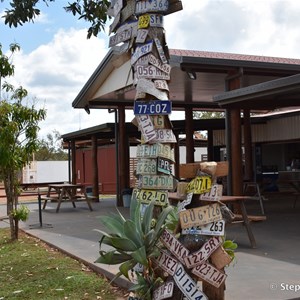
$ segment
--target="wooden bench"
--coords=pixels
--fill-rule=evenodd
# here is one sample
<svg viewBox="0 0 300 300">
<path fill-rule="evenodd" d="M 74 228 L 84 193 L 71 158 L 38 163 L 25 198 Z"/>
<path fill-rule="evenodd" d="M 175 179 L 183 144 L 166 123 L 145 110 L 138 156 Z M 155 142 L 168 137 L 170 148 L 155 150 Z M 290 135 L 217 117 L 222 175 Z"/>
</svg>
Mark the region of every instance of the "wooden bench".
<svg viewBox="0 0 300 300">
<path fill-rule="evenodd" d="M 266 221 L 266 216 L 252 215 L 247 215 L 249 221 L 257 222 L 262 221 Z M 235 214 L 233 222 L 243 222 L 243 216 L 240 214 Z"/>
</svg>

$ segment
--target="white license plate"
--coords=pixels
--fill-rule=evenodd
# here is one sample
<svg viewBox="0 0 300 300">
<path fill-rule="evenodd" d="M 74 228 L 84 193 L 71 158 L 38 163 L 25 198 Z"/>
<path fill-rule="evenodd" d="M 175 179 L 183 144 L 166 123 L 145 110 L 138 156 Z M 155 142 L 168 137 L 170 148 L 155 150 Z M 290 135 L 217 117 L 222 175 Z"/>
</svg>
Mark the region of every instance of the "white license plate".
<svg viewBox="0 0 300 300">
<path fill-rule="evenodd" d="M 201 194 L 209 192 L 211 188 L 211 177 L 207 176 L 197 176 L 191 181 L 190 182 L 187 187 L 187 191 L 188 193 L 192 192 L 195 194 Z"/>
<path fill-rule="evenodd" d="M 174 149 L 172 149 L 170 145 L 166 145 L 157 143 L 158 144 L 148 145 L 149 144 L 143 145 L 138 145 L 137 148 L 137 155 L 136 153 L 137 158 L 151 158 L 162 157 L 170 160 L 174 162 Z"/>
<path fill-rule="evenodd" d="M 212 265 L 208 263 L 204 263 L 192 269 L 192 273 L 211 284 L 217 288 L 221 287 L 220 286 L 225 280 L 227 276 L 226 274 L 220 271 Z"/>
<path fill-rule="evenodd" d="M 211 205 L 207 205 L 195 208 L 184 210 L 180 212 L 179 213 L 180 223 L 182 228 L 184 229 L 196 226 L 200 226 L 203 225 L 217 221 L 222 220 L 222 216 L 220 208 L 220 205 L 217 203 L 215 203 Z"/>
<path fill-rule="evenodd" d="M 161 44 L 159 39 L 157 38 L 154 39 L 156 46 L 157 50 L 161 59 L 164 64 L 166 64 L 168 61 L 165 55 L 164 50 Z"/>
<path fill-rule="evenodd" d="M 166 81 L 164 80 L 154 80 L 154 83 L 156 88 L 164 90 L 168 90 L 169 92 L 169 87 Z"/>
<path fill-rule="evenodd" d="M 131 64 L 133 65 L 140 57 L 149 53 L 152 51 L 153 43 L 153 41 L 150 41 L 145 44 L 136 47 L 135 51 L 131 57 Z"/>
<path fill-rule="evenodd" d="M 173 177 L 170 175 L 142 175 L 141 177 L 140 175 L 139 188 L 152 189 L 159 189 L 172 190 L 174 186 L 173 183 Z"/>
<path fill-rule="evenodd" d="M 225 222 L 224 220 L 220 220 L 220 221 L 213 222 L 205 225 L 203 226 L 199 226 L 188 228 L 182 230 L 182 234 L 196 234 L 207 235 L 220 236 L 224 236 L 225 232 Z"/>
<path fill-rule="evenodd" d="M 157 259 L 153 260 L 166 272 L 172 276 L 173 276 L 176 270 L 178 264 L 177 260 L 165 252 L 163 251 L 162 250 L 160 255 Z"/>
<path fill-rule="evenodd" d="M 170 161 L 162 158 L 158 158 L 157 161 L 157 171 L 161 172 L 165 174 L 170 175 L 171 173 L 171 166 Z"/>
<path fill-rule="evenodd" d="M 132 34 L 132 28 L 128 28 L 124 30 L 120 32 L 119 32 L 113 36 L 110 37 L 109 42 L 109 47 L 115 46 L 116 45 L 120 43 L 130 39 Z"/>
<path fill-rule="evenodd" d="M 137 163 L 136 172 L 136 174 L 141 175 L 155 175 L 157 172 L 157 160 L 155 159 L 139 159 Z"/>
<path fill-rule="evenodd" d="M 152 122 L 154 126 L 156 129 L 160 129 L 165 128 L 165 120 L 163 115 L 151 115 Z"/>
<path fill-rule="evenodd" d="M 139 29 L 137 32 L 136 43 L 144 43 L 146 39 L 148 34 L 148 30 L 146 29 Z"/>
<path fill-rule="evenodd" d="M 144 78 L 142 78 L 138 80 L 138 82 L 136 88 L 137 91 L 143 93 L 147 93 L 154 96 L 155 97 L 160 100 L 168 100 L 168 96 L 167 93 L 156 88 L 155 84 L 151 80 Z"/>
<path fill-rule="evenodd" d="M 160 238 L 161 241 L 173 255 L 177 257 L 180 262 L 185 263 L 184 260 L 185 257 L 189 255 L 189 250 L 175 238 L 175 236 L 171 234 L 168 230 L 165 229 L 162 234 Z"/>
<path fill-rule="evenodd" d="M 167 282 L 155 289 L 153 293 L 153 300 L 161 300 L 166 299 L 172 297 L 173 293 L 174 286 L 174 282 L 172 281 L 168 281 L 170 282 Z"/>
<path fill-rule="evenodd" d="M 223 191 L 223 185 L 217 184 L 213 184 L 209 192 L 205 193 L 200 195 L 200 200 L 211 201 L 219 201 L 221 199 Z"/>
<path fill-rule="evenodd" d="M 178 203 L 177 208 L 178 206 L 178 212 L 179 212 L 185 209 L 185 206 L 189 205 L 191 202 L 193 195 L 193 193 L 189 193 L 189 195 L 188 193 L 186 199 Z"/>
<path fill-rule="evenodd" d="M 137 115 L 136 117 L 138 124 L 143 136 L 145 142 L 148 142 L 156 138 L 156 131 L 154 127 L 151 119 L 149 115 Z"/>
<path fill-rule="evenodd" d="M 151 143 L 157 142 L 162 143 L 176 143 L 177 141 L 175 136 L 172 130 L 173 129 L 156 129 L 156 138 L 153 138 L 151 141 Z"/>
<path fill-rule="evenodd" d="M 137 14 L 137 15 L 146 13 L 151 12 L 165 12 L 168 10 L 169 4 L 169 0 L 145 0 L 141 1 L 138 1 L 136 4 L 135 14 Z"/>
<path fill-rule="evenodd" d="M 155 205 L 163 206 L 167 206 L 168 204 L 168 192 L 151 190 L 138 189 L 134 189 L 133 192 L 133 196 L 142 203 L 149 204 L 150 204 L 151 201 L 155 201 Z"/>
<path fill-rule="evenodd" d="M 212 237 L 196 252 L 192 253 L 191 255 L 187 256 L 184 258 L 185 264 L 187 268 L 193 268 L 201 264 L 208 259 L 211 254 L 223 243 L 223 239 L 220 237 Z"/>
<path fill-rule="evenodd" d="M 164 27 L 163 16 L 159 14 L 145 14 L 138 17 L 138 29 L 144 29 L 149 27 Z"/>
<path fill-rule="evenodd" d="M 168 74 L 164 72 L 156 67 L 152 65 L 147 65 L 149 66 L 143 65 L 136 65 L 136 75 L 137 79 L 143 78 L 156 79 L 166 80 L 170 80 L 170 74 Z"/>
<path fill-rule="evenodd" d="M 184 295 L 190 300 L 200 300 L 198 299 L 204 300 L 208 300 L 208 299 L 204 293 L 199 290 L 198 289 L 196 284 L 192 278 L 187 274 L 183 266 L 179 263 L 176 270 L 174 277 L 174 279 L 177 285 Z"/>
<path fill-rule="evenodd" d="M 148 59 L 149 63 L 153 65 L 164 72 L 168 74 L 170 74 L 171 70 L 171 66 L 170 65 L 166 63 L 162 63 L 161 60 L 160 60 L 157 58 L 152 54 L 150 54 Z"/>
</svg>

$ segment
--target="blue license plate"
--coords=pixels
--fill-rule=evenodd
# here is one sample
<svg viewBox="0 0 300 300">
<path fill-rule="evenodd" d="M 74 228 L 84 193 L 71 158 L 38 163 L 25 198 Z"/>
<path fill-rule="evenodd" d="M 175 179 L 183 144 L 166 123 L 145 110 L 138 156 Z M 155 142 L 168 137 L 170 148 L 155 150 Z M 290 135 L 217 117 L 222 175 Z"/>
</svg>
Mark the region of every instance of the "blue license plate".
<svg viewBox="0 0 300 300">
<path fill-rule="evenodd" d="M 171 114 L 172 109 L 171 102 L 167 100 L 154 100 L 149 102 L 141 101 L 135 101 L 134 104 L 134 114 L 137 115 L 166 115 Z"/>
</svg>

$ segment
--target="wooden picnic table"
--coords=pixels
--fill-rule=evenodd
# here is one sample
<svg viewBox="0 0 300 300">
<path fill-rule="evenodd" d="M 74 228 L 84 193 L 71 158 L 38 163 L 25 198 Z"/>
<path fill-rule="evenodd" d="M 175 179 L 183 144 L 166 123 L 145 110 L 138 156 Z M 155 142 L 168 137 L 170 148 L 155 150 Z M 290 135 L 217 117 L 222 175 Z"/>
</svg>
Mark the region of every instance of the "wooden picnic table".
<svg viewBox="0 0 300 300">
<path fill-rule="evenodd" d="M 44 199 L 43 209 L 45 209 L 48 200 L 53 201 L 57 201 L 57 207 L 56 212 L 59 212 L 60 206 L 63 201 L 71 201 L 72 203 L 74 208 L 76 208 L 75 201 L 85 200 L 87 203 L 90 210 L 91 211 L 93 210 L 91 206 L 90 200 L 85 191 L 85 187 L 84 185 L 76 184 L 65 183 L 61 184 L 50 184 L 48 185 L 48 189 L 47 196 L 42 198 L 43 201 Z M 53 192 L 57 193 L 54 197 Z M 78 193 L 78 190 L 80 190 L 80 193 Z"/>
</svg>

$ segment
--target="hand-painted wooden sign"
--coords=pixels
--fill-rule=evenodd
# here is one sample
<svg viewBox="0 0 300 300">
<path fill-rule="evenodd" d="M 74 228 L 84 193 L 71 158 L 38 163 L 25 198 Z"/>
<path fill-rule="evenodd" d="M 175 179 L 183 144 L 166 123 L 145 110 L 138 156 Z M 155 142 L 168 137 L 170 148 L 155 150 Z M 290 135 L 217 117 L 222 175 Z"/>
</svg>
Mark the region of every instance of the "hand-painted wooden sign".
<svg viewBox="0 0 300 300">
<path fill-rule="evenodd" d="M 201 264 L 208 259 L 211 254 L 223 243 L 223 238 L 221 237 L 212 237 L 196 252 L 192 253 L 191 255 L 187 256 L 184 258 L 185 264 L 187 268 L 193 268 Z"/>
<path fill-rule="evenodd" d="M 203 206 L 195 208 L 184 210 L 180 212 L 179 213 L 181 227 L 184 229 L 196 226 L 200 226 L 203 225 L 217 221 L 222 220 L 222 216 L 220 208 L 220 205 L 217 203 L 213 203 L 215 204 Z"/>
<path fill-rule="evenodd" d="M 182 234 L 194 234 L 209 235 L 220 236 L 224 236 L 225 232 L 225 221 L 223 220 L 219 220 L 221 221 L 218 221 L 206 224 L 207 225 L 193 227 L 184 229 L 182 229 Z"/>
</svg>

